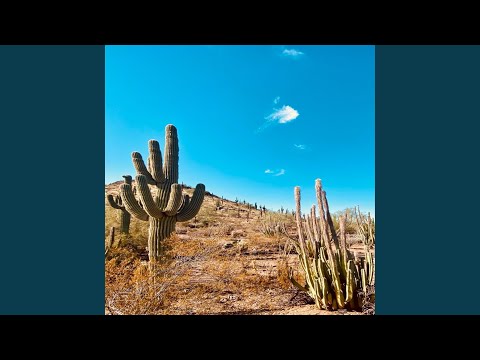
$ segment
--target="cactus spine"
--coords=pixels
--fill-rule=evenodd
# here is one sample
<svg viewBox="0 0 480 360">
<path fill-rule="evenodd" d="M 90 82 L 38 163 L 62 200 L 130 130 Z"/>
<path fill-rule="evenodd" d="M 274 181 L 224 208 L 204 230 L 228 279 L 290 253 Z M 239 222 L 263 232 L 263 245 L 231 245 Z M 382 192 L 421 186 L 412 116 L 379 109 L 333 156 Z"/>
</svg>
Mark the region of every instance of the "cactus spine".
<svg viewBox="0 0 480 360">
<path fill-rule="evenodd" d="M 132 152 L 132 160 L 137 173 L 135 179 L 142 207 L 135 200 L 131 185 L 126 183 L 121 185 L 121 196 L 127 210 L 140 220 L 149 220 L 148 246 L 149 252 L 149 259 L 151 264 L 159 260 L 163 252 L 162 241 L 175 231 L 176 222 L 188 221 L 195 217 L 202 205 L 205 193 L 205 187 L 202 183 L 197 185 L 191 198 L 187 195 L 182 195 L 182 187 L 178 182 L 178 156 L 179 152 L 177 130 L 173 125 L 169 124 L 165 129 L 165 148 L 164 153 L 165 157 L 162 165 L 162 156 L 158 141 L 154 140 L 149 140 L 149 154 L 147 168 L 140 153 Z M 155 187 L 156 191 L 152 191 L 148 185 Z"/>
<path fill-rule="evenodd" d="M 109 194 L 107 197 L 110 206 L 115 209 L 119 210 L 118 215 L 119 220 L 120 224 L 120 233 L 128 234 L 130 225 L 131 215 L 123 204 L 122 198 L 118 195 L 114 197 L 113 195 Z M 124 184 L 128 184 L 131 185 L 132 179 L 130 175 L 124 175 Z"/>
</svg>

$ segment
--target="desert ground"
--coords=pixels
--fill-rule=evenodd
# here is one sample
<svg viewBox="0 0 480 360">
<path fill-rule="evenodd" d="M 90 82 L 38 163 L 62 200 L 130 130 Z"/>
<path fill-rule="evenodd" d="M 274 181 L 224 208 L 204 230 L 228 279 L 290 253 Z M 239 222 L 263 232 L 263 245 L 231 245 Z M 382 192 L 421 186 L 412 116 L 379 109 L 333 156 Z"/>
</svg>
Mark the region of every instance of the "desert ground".
<svg viewBox="0 0 480 360">
<path fill-rule="evenodd" d="M 243 199 L 237 203 L 207 193 L 200 211 L 194 220 L 176 224 L 176 232 L 166 243 L 168 258 L 154 284 L 148 278 L 147 264 L 148 260 L 147 244 L 148 222 L 142 222 L 132 216 L 129 236 L 116 234 L 115 247 L 106 258 L 106 283 L 105 314 L 180 314 L 184 315 L 221 314 L 292 315 L 361 315 L 361 312 L 319 310 L 310 297 L 293 286 L 287 277 L 287 265 L 295 269 L 295 277 L 301 281 L 302 275 L 298 270 L 298 257 L 289 251 L 289 238 L 297 236 L 297 230 L 291 210 L 288 214 L 268 211 L 263 216 L 260 211 L 243 204 Z M 118 227 L 117 211 L 107 204 L 105 208 L 105 239 L 109 236 L 111 227 Z M 117 194 L 121 181 L 104 186 L 106 194 Z M 350 239 L 352 251 L 362 252 L 362 248 L 353 235 Z M 193 189 L 186 187 L 183 192 L 191 194 Z"/>
</svg>

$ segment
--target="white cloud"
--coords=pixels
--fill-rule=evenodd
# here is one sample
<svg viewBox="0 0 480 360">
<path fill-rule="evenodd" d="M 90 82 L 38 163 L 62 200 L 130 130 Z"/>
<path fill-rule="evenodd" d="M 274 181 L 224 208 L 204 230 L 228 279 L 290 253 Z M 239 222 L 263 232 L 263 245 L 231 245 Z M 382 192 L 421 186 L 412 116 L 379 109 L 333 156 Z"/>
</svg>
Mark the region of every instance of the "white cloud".
<svg viewBox="0 0 480 360">
<path fill-rule="evenodd" d="M 300 57 L 298 56 L 304 55 L 304 53 L 298 50 L 294 49 L 284 49 L 282 53 L 285 56 L 289 56 L 295 58 Z"/>
<path fill-rule="evenodd" d="M 290 106 L 288 105 L 283 105 L 280 109 L 274 108 L 271 114 L 263 119 L 268 120 L 262 124 L 254 133 L 259 133 L 263 131 L 270 126 L 276 124 L 276 123 L 280 124 L 284 124 L 291 121 L 296 119 L 299 115 L 299 112 Z M 279 96 L 274 99 L 274 103 L 278 103 L 280 98 Z"/>
<path fill-rule="evenodd" d="M 298 144 L 294 144 L 295 147 L 300 150 L 304 150 L 306 149 L 306 145 L 300 144 L 296 145 Z"/>
<path fill-rule="evenodd" d="M 285 174 L 285 170 L 283 169 L 278 170 L 278 169 L 274 171 L 273 171 L 269 169 L 268 169 L 264 171 L 266 172 L 264 173 L 268 174 L 272 174 L 272 176 L 280 176 Z"/>
<path fill-rule="evenodd" d="M 291 107 L 292 106 L 285 105 L 287 106 L 284 106 L 280 109 L 274 109 L 275 111 L 271 114 L 265 118 L 265 119 L 269 121 L 273 121 L 278 120 L 278 123 L 281 124 L 289 122 L 296 119 L 299 115 L 298 111 Z"/>
</svg>

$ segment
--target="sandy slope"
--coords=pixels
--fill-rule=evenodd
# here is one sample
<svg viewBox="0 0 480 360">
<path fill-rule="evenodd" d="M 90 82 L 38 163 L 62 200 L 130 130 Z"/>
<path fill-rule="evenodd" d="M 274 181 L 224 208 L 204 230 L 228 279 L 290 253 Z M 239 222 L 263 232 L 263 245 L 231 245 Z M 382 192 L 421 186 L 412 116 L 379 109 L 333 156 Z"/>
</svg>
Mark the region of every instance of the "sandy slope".
<svg viewBox="0 0 480 360">
<path fill-rule="evenodd" d="M 265 236 L 261 230 L 266 218 L 257 210 L 250 210 L 245 206 L 237 206 L 234 202 L 224 201 L 220 210 L 216 210 L 217 197 L 206 196 L 203 207 L 195 221 L 177 224 L 179 256 L 190 254 L 185 264 L 185 276 L 175 286 L 181 287 L 182 295 L 167 311 L 172 314 L 248 314 L 271 315 L 341 315 L 345 313 L 321 311 L 311 304 L 311 300 L 291 286 L 280 272 L 285 260 L 284 249 L 287 238 L 279 236 Z M 293 215 L 272 215 L 285 222 L 289 235 L 295 237 L 296 231 Z M 120 183 L 106 185 L 106 193 L 115 193 Z M 113 215 L 107 220 L 106 229 L 115 224 Z M 295 266 L 296 256 L 291 254 L 287 259 L 291 265 Z M 147 223 L 140 222 L 134 226 L 139 226 L 145 235 Z M 112 208 L 106 206 L 107 215 L 112 212 Z M 203 251 L 203 255 L 194 257 Z M 186 192 L 193 191 L 187 188 Z"/>
</svg>

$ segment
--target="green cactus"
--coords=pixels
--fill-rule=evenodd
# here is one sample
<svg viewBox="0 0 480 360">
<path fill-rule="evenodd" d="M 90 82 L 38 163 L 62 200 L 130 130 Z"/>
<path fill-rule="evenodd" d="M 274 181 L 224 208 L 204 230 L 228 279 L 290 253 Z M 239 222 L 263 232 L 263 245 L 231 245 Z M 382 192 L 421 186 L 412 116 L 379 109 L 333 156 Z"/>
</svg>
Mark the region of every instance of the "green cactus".
<svg viewBox="0 0 480 360">
<path fill-rule="evenodd" d="M 113 195 L 109 194 L 107 198 L 109 205 L 113 208 L 119 210 L 118 215 L 119 220 L 120 224 L 120 233 L 128 234 L 130 225 L 131 215 L 123 204 L 122 198 L 118 195 L 114 197 Z M 128 175 L 124 175 L 124 184 L 128 184 L 131 185 L 132 177 Z"/>
<path fill-rule="evenodd" d="M 159 260 L 163 252 L 162 241 L 171 235 L 175 230 L 176 221 L 181 222 L 191 220 L 198 212 L 203 202 L 206 187 L 202 184 L 197 185 L 191 198 L 187 195 L 182 195 L 182 187 L 178 182 L 178 156 L 179 152 L 177 130 L 173 125 L 167 125 L 165 129 L 165 157 L 162 165 L 162 156 L 158 142 L 154 140 L 149 140 L 149 154 L 147 166 L 145 164 L 140 153 L 132 152 L 132 160 L 137 173 L 135 179 L 142 207 L 136 200 L 130 184 L 122 184 L 120 190 L 122 199 L 127 210 L 137 218 L 149 222 L 149 234 L 148 239 L 149 259 L 151 264 Z M 156 191 L 152 192 L 149 185 L 155 187 Z"/>
<path fill-rule="evenodd" d="M 111 227 L 110 233 L 106 240 L 105 245 L 105 257 L 107 256 L 110 250 L 113 246 L 115 242 L 115 227 Z"/>
<path fill-rule="evenodd" d="M 300 202 L 301 198 L 300 187 L 295 187 L 296 216 L 298 239 L 294 244 L 300 261 L 300 265 L 305 275 L 305 285 L 300 285 L 293 277 L 293 270 L 289 269 L 289 277 L 293 285 L 307 292 L 315 301 L 317 307 L 331 310 L 342 309 L 361 310 L 366 297 L 371 296 L 367 301 L 374 302 L 374 294 L 369 294 L 369 289 L 374 286 L 374 257 L 369 243 L 365 242 L 365 258 L 359 261 L 349 249 L 346 242 L 345 227 L 345 217 L 341 215 L 339 219 L 340 231 L 340 237 L 337 236 L 329 210 L 326 193 L 322 188 L 321 180 L 317 179 L 315 185 L 319 214 L 317 218 L 315 204 L 311 208 L 310 213 L 302 217 Z"/>
</svg>

